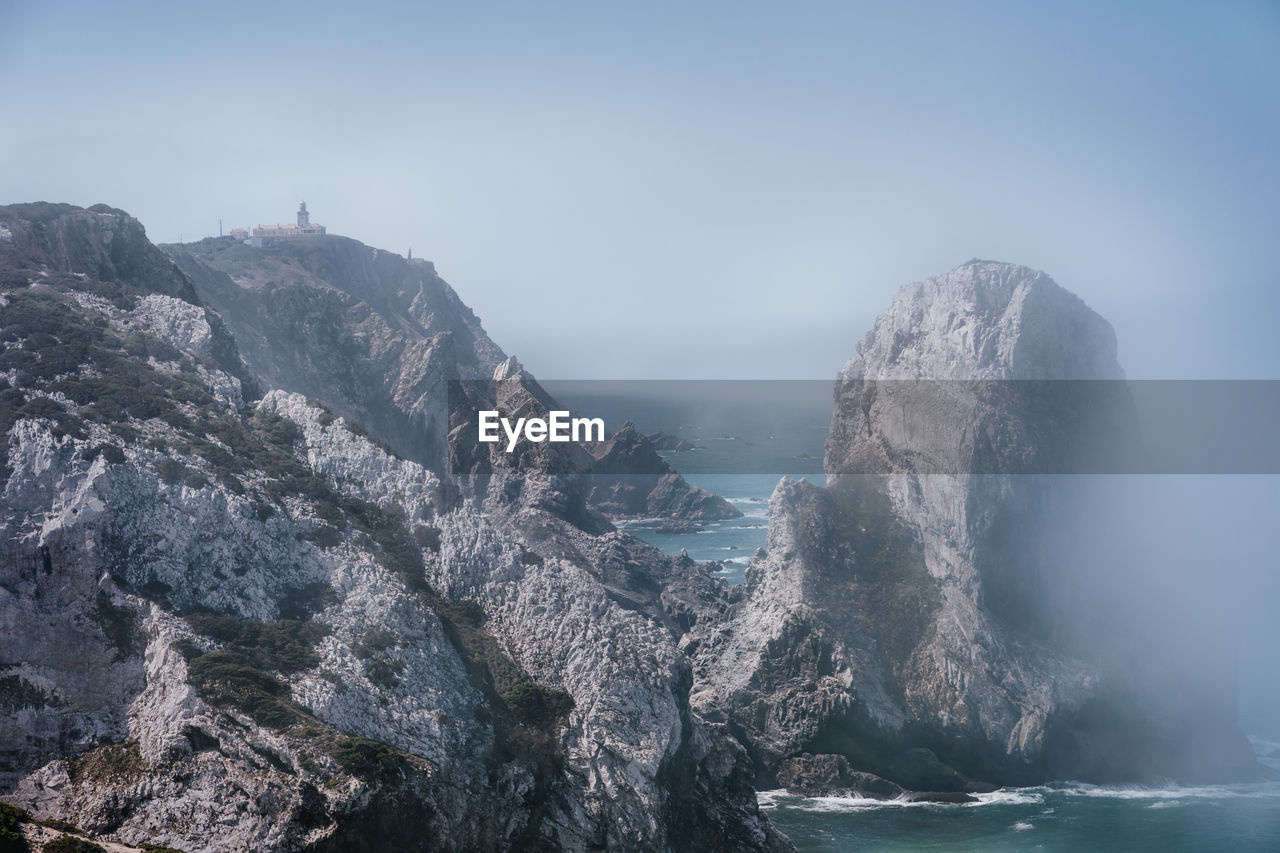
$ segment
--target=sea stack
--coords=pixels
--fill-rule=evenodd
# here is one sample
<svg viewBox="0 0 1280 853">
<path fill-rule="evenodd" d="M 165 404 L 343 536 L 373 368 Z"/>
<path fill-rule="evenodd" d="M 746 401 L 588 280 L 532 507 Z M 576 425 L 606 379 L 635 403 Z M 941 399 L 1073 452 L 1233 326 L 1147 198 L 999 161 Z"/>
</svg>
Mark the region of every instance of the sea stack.
<svg viewBox="0 0 1280 853">
<path fill-rule="evenodd" d="M 1253 778 L 1258 768 L 1233 716 L 1230 684 L 1192 692 L 1175 662 L 1143 659 L 1125 617 L 1132 602 L 1104 592 L 1061 544 L 1084 478 L 1065 476 L 1101 461 L 1079 455 L 1092 447 L 1125 453 L 1136 432 L 1110 324 L 1043 273 L 1007 263 L 971 261 L 948 273 L 903 287 L 839 375 L 825 464 L 830 483 L 825 487 L 785 479 L 772 495 L 767 550 L 749 566 L 743 600 L 725 624 L 698 638 L 694 705 L 710 717 L 725 719 L 751 747 L 761 785 L 773 785 L 784 763 L 808 753 L 841 755 L 851 767 L 915 790 L 963 791 L 1068 778 L 1105 782 L 1168 778 L 1191 781 Z"/>
</svg>

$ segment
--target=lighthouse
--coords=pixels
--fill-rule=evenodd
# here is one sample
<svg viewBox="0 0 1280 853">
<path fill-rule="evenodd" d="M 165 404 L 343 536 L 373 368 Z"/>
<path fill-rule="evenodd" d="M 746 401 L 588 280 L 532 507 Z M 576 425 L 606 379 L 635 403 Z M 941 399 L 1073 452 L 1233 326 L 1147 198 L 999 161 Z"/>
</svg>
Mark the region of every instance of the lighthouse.
<svg viewBox="0 0 1280 853">
<path fill-rule="evenodd" d="M 310 228 L 309 212 L 307 210 L 305 201 L 301 201 L 297 216 L 297 225 L 299 229 Z"/>
</svg>

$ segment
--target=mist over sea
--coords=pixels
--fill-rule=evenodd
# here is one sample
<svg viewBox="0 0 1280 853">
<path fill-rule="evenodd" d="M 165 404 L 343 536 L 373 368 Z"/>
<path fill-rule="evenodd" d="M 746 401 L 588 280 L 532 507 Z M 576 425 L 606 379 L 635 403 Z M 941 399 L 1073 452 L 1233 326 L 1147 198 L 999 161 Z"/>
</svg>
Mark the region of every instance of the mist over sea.
<svg viewBox="0 0 1280 853">
<path fill-rule="evenodd" d="M 1196 787 L 1123 787 L 1064 782 L 1045 786 L 1002 790 L 977 796 L 979 802 L 963 805 L 888 802 L 840 798 L 802 798 L 778 790 L 760 793 L 760 806 L 801 851 L 951 851 L 955 853 L 1002 853 L 1006 851 L 1159 851 L 1163 853 L 1204 853 L 1208 851 L 1280 851 L 1280 782 Z M 1264 757 L 1280 749 L 1276 742 L 1253 740 L 1253 745 L 1263 763 L 1280 772 L 1280 761 Z"/>
<path fill-rule="evenodd" d="M 783 790 L 760 792 L 760 806 L 801 851 L 1085 851 L 1280 851 L 1280 782 L 1203 786 L 1097 786 L 1063 779 L 1053 784 L 977 795 L 978 802 L 962 805 L 794 796 Z M 792 471 L 787 475 L 825 483 L 820 464 L 828 426 L 814 394 L 814 406 L 790 413 L 788 426 L 780 429 L 777 421 L 691 422 L 688 414 L 662 406 L 619 405 L 626 414 L 606 413 L 611 431 L 621 424 L 618 418 L 633 420 L 643 432 L 663 432 L 692 440 L 697 449 L 661 453 L 690 483 L 723 496 L 744 514 L 740 519 L 701 523 L 697 533 L 662 533 L 660 519 L 627 521 L 622 528 L 672 555 L 685 551 L 695 560 L 716 563 L 711 572 L 732 584 L 742 583 L 750 557 L 766 543 L 769 499 L 781 476 L 777 473 L 722 473 L 726 471 Z M 1241 542 L 1234 526 L 1257 529 L 1247 517 L 1228 524 L 1226 510 L 1239 504 L 1265 508 L 1276 478 L 1174 477 L 1093 478 L 1142 495 L 1143 502 L 1154 503 L 1156 491 L 1162 493 L 1168 511 L 1185 514 L 1174 530 L 1189 526 L 1233 540 L 1229 546 L 1210 534 L 1166 547 L 1184 550 L 1183 561 L 1248 561 L 1268 558 L 1257 553 L 1258 542 Z M 1244 702 L 1241 721 L 1261 762 L 1280 774 L 1280 744 L 1270 712 L 1266 650 L 1250 646 L 1244 631 L 1241 652 L 1242 695 L 1262 698 L 1262 704 Z M 1175 559 L 1164 553 L 1152 554 L 1153 571 L 1175 571 Z M 1230 592 L 1220 587 L 1204 594 L 1227 600 Z M 1218 505 L 1221 514 L 1210 514 L 1203 503 Z M 1155 525 L 1168 522 L 1148 515 L 1144 522 Z"/>
</svg>

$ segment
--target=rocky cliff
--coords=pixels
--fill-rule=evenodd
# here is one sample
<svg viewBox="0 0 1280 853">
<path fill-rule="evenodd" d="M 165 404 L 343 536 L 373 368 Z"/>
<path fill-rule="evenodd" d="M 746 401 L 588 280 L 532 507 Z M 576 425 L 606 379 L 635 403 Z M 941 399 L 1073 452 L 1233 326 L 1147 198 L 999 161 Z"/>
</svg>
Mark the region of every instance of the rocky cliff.
<svg viewBox="0 0 1280 853">
<path fill-rule="evenodd" d="M 6 799 L 116 841 L 166 843 L 187 850 L 580 849 L 784 849 L 787 845 L 757 810 L 745 751 L 717 725 L 703 721 L 690 705 L 691 667 L 676 645 L 681 625 L 657 591 L 668 576 L 695 590 L 715 587 L 700 566 L 669 558 L 609 528 L 587 531 L 530 478 L 496 470 L 461 487 L 430 469 L 447 445 L 415 406 L 427 387 L 456 371 L 501 371 L 501 355 L 426 268 L 370 257 L 343 240 L 308 255 L 304 287 L 290 291 L 286 258 L 254 296 L 228 292 L 225 304 L 254 370 L 247 370 L 218 315 L 202 304 L 188 276 L 149 244 L 137 222 L 119 211 L 42 205 L 0 208 L 0 334 L 5 344 L 0 410 L 7 448 L 0 540 L 0 619 L 7 645 L 0 675 L 0 771 Z M 333 254 L 405 275 L 404 287 L 380 295 L 347 280 L 318 297 L 313 283 Z M 347 415 L 307 399 L 323 393 L 335 406 L 381 411 L 386 446 L 369 439 Z M 258 394 L 252 374 L 287 386 Z M 333 364 L 320 360 L 328 335 L 337 342 Z M 291 324 L 293 337 L 273 351 L 272 337 Z M 418 426 L 433 436 L 415 444 Z"/>
<path fill-rule="evenodd" d="M 635 430 L 634 423 L 628 422 L 606 441 L 593 446 L 592 452 L 595 459 L 593 485 L 588 499 L 591 504 L 612 517 L 675 518 L 691 521 L 709 521 L 740 517 L 741 513 L 723 498 L 688 484 L 671 465 L 660 456 L 655 440 Z"/>
<path fill-rule="evenodd" d="M 1155 660 L 1124 620 L 1131 602 L 1052 546 L 1080 495 L 1049 474 L 1072 469 L 1103 434 L 1123 450 L 1132 426 L 1123 395 L 1079 398 L 1074 382 L 1120 377 L 1110 326 L 1040 272 L 978 261 L 902 290 L 838 378 L 827 458 L 828 487 L 784 479 L 771 498 L 769 540 L 735 589 L 686 558 L 670 558 L 614 529 L 596 509 L 612 500 L 651 511 L 657 488 L 590 498 L 596 466 L 653 452 L 625 430 L 596 458 L 578 445 L 531 445 L 512 455 L 478 444 L 463 415 L 479 402 L 511 412 L 541 413 L 556 404 L 515 359 L 505 357 L 434 271 L 338 238 L 260 251 L 218 240 L 159 252 L 135 220 L 112 208 L 39 204 L 0 207 L 0 427 L 6 436 L 0 523 L 0 781 L 7 799 L 113 840 L 203 850 L 559 849 L 770 850 L 788 847 L 757 808 L 752 783 L 896 796 L 903 787 L 954 800 L 986 786 L 1053 779 L 1244 779 L 1257 765 L 1235 726 L 1225 687 Z M 715 503 L 688 492 L 667 502 L 686 513 Z M 461 378 L 466 399 L 449 403 L 440 386 Z"/>
<path fill-rule="evenodd" d="M 1193 691 L 1185 673 L 1163 671 L 1161 679 L 1133 678 L 1135 672 L 1166 664 L 1127 655 L 1134 637 L 1123 628 L 1129 600 L 1101 601 L 1086 566 L 1072 565 L 1058 530 L 1079 498 L 1076 478 L 1034 475 L 1074 470 L 1083 448 L 1124 452 L 1135 428 L 1122 383 L 1081 381 L 1121 378 L 1113 332 L 1104 320 L 1042 273 L 1009 264 L 973 261 L 941 276 L 903 288 L 839 376 L 827 453 L 828 487 L 784 479 L 772 496 L 767 548 L 749 566 L 743 597 L 721 623 L 703 620 L 685 641 L 695 659 L 694 707 L 727 724 L 750 746 L 763 784 L 771 784 L 788 761 L 808 753 L 843 757 L 854 770 L 872 772 L 909 788 L 953 792 L 1066 778 L 1112 781 L 1164 777 L 1195 781 L 1250 777 L 1257 766 L 1234 722 L 1227 684 L 1211 698 Z"/>
<path fill-rule="evenodd" d="M 315 240 L 277 241 L 258 249 L 226 237 L 163 247 L 190 280 L 201 299 L 220 314 L 232 330 L 246 363 L 264 387 L 287 388 L 324 402 L 336 414 L 357 421 L 401 455 L 440 472 L 448 433 L 447 382 L 459 379 L 487 379 L 506 356 L 486 335 L 478 319 L 427 261 L 411 261 L 346 238 L 336 236 Z"/>
<path fill-rule="evenodd" d="M 506 355 L 489 339 L 478 319 L 427 261 L 406 259 L 347 238 L 332 236 L 322 240 L 275 240 L 258 249 L 225 237 L 162 247 L 190 280 L 195 294 L 218 313 L 232 331 L 251 373 L 263 387 L 292 389 L 322 403 L 336 414 L 361 424 L 399 454 L 443 474 L 458 413 L 450 409 L 450 394 L 465 396 L 471 409 L 497 406 L 498 384 L 519 372 L 526 386 L 537 382 Z M 582 497 L 591 508 L 613 518 L 641 515 L 691 519 L 735 517 L 737 510 L 720 498 L 690 486 L 635 433 L 596 448 L 600 463 L 574 466 L 575 473 L 595 475 Z M 539 387 L 543 410 L 562 408 Z"/>
</svg>

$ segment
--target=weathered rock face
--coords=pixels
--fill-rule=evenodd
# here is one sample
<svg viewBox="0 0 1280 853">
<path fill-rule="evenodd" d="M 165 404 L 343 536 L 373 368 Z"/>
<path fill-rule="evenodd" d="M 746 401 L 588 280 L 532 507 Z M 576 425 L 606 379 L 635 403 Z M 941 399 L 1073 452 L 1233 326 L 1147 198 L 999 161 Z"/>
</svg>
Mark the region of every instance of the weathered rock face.
<svg viewBox="0 0 1280 853">
<path fill-rule="evenodd" d="M 488 337 L 477 318 L 427 261 L 410 261 L 345 238 L 331 236 L 321 240 L 276 241 L 260 249 L 226 238 L 163 247 L 191 280 L 198 295 L 230 325 L 248 366 L 263 387 L 288 388 L 320 401 L 337 414 L 359 422 L 400 454 L 440 474 L 459 461 L 468 471 L 472 459 L 456 459 L 459 437 L 450 394 L 473 394 L 488 407 L 508 402 L 496 396 L 523 383 L 540 402 L 540 413 L 559 407 L 515 361 L 507 358 Z M 607 444 L 596 477 L 572 490 L 594 510 L 612 517 L 638 516 L 709 519 L 737 517 L 737 511 L 723 499 L 691 486 L 660 458 L 643 437 L 631 431 Z M 590 473 L 590 458 L 585 465 L 555 466 L 558 475 Z M 484 449 L 498 467 L 519 467 L 491 448 Z M 503 411 L 516 416 L 519 406 L 503 406 Z"/>
<path fill-rule="evenodd" d="M 194 286 L 200 297 L 223 317 L 233 332 L 245 361 L 264 387 L 289 389 L 324 402 L 334 413 L 356 420 L 402 455 L 441 472 L 448 433 L 447 382 L 459 379 L 486 379 L 506 356 L 486 335 L 478 319 L 427 261 L 413 261 L 337 236 L 313 240 L 278 241 L 257 249 L 226 237 L 164 247 Z"/>
<path fill-rule="evenodd" d="M 807 753 L 784 760 L 781 764 L 778 773 L 778 783 L 792 793 L 813 797 L 840 796 L 864 797 L 874 799 L 895 799 L 905 792 L 901 786 L 872 774 L 853 770 L 844 756 L 827 754 L 813 755 Z"/>
<path fill-rule="evenodd" d="M 1081 412 L 1062 380 L 1118 379 L 1114 337 L 1107 323 L 1041 273 L 1011 265 L 974 261 L 944 275 L 903 289 L 840 375 L 826 461 L 831 483 L 825 488 L 784 479 L 772 496 L 767 550 L 749 566 L 745 594 L 726 624 L 695 630 L 695 708 L 724 720 L 751 745 L 760 775 L 768 782 L 784 759 L 806 752 L 843 755 L 855 769 L 875 772 L 907 787 L 941 791 L 1060 778 L 1115 780 L 1160 776 L 1189 779 L 1246 778 L 1256 766 L 1229 713 L 1216 704 L 1188 699 L 1166 679 L 1163 692 L 1140 693 L 1125 679 L 1134 666 L 1105 663 L 1090 652 L 1128 647 L 1123 629 L 1083 642 L 1080 620 L 1092 603 L 1069 564 L 1051 545 L 1054 522 L 1070 511 L 1074 485 L 1053 477 L 1009 476 L 1012 472 L 1069 470 L 1079 435 L 1097 427 L 1121 450 L 1132 426 L 1124 395 L 1103 394 L 1105 406 Z M 929 750 L 936 767 L 921 777 L 918 750 Z M 1110 613 L 1124 615 L 1124 603 L 1109 602 Z"/>
<path fill-rule="evenodd" d="M 186 276 L 146 237 L 142 224 L 124 212 L 101 204 L 85 210 L 68 204 L 34 203 L 7 206 L 5 233 L 0 236 L 0 274 L 4 274 L 3 285 L 23 287 L 41 279 L 53 285 L 69 275 L 80 279 L 78 289 L 110 297 L 116 295 L 120 286 L 172 300 L 158 299 L 153 303 L 162 314 L 166 305 L 186 313 L 190 324 L 203 329 L 204 340 L 195 342 L 202 358 L 212 361 L 219 369 L 238 380 L 251 397 L 258 391 L 237 351 L 235 341 L 217 314 L 206 309 Z M 190 309 L 178 305 L 178 300 L 196 308 L 199 318 Z M 96 284 L 111 282 L 105 293 Z M 138 322 L 150 323 L 144 316 Z"/>
<path fill-rule="evenodd" d="M 4 260 L 7 286 L 26 286 L 31 272 L 44 277 L 54 273 L 75 274 L 87 281 L 115 282 L 194 303 L 199 302 L 190 283 L 146 237 L 141 223 L 119 210 L 101 204 L 85 210 L 71 205 L 40 203 L 6 206 L 6 234 L 0 240 L 0 255 Z"/>
<path fill-rule="evenodd" d="M 655 442 L 649 437 L 637 431 L 629 421 L 606 441 L 593 446 L 592 453 L 595 458 L 594 475 L 588 501 L 595 508 L 612 517 L 675 518 L 694 521 L 709 521 L 740 517 L 741 513 L 723 498 L 689 484 L 658 454 Z"/>
<path fill-rule="evenodd" d="M 658 592 L 662 577 L 679 577 L 690 589 L 713 585 L 705 571 L 607 529 L 597 536 L 549 509 L 544 494 L 514 474 L 496 470 L 465 491 L 412 460 L 395 456 L 298 392 L 275 390 L 248 404 L 244 384 L 220 365 L 217 330 L 196 298 L 146 290 L 147 281 L 95 280 L 70 262 L 63 274 L 31 252 L 6 268 L 0 315 L 5 350 L 0 410 L 8 451 L 0 521 L 0 620 L 8 653 L 0 671 L 0 745 L 5 798 L 112 839 L 166 843 L 186 850 L 585 849 L 786 849 L 786 843 L 757 811 L 746 753 L 720 729 L 689 708 L 690 667 L 676 645 L 677 623 Z M 0 208 L 1 234 L 35 233 L 22 209 Z M 45 225 L 54 234 L 72 229 L 85 213 L 72 208 Z M 95 226 L 124 234 L 128 217 L 112 212 Z"/>
</svg>

